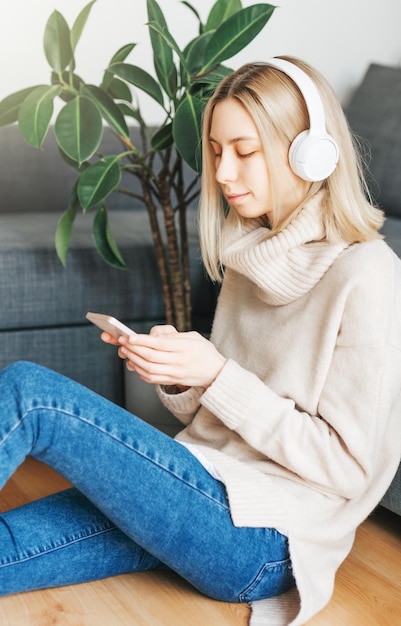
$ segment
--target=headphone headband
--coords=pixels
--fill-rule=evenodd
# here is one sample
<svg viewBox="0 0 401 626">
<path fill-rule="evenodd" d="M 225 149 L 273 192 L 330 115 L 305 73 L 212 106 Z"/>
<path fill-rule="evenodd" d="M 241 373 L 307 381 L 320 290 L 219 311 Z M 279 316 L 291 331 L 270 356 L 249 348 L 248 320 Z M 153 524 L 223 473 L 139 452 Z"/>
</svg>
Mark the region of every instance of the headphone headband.
<svg viewBox="0 0 401 626">
<path fill-rule="evenodd" d="M 293 80 L 298 87 L 305 101 L 309 113 L 310 126 L 314 128 L 321 128 L 325 129 L 325 115 L 320 95 L 315 84 L 307 74 L 296 65 L 284 59 L 278 58 L 272 58 L 267 60 L 266 64 L 280 70 Z"/>
<path fill-rule="evenodd" d="M 305 102 L 308 112 L 310 128 L 297 136 L 292 143 L 289 152 L 289 160 L 294 173 L 305 180 L 312 182 L 324 180 L 333 172 L 337 164 L 339 156 L 338 147 L 334 139 L 326 132 L 324 108 L 319 92 L 314 82 L 303 70 L 293 63 L 284 59 L 274 57 L 267 60 L 265 64 L 281 71 L 294 81 L 301 92 Z"/>
</svg>

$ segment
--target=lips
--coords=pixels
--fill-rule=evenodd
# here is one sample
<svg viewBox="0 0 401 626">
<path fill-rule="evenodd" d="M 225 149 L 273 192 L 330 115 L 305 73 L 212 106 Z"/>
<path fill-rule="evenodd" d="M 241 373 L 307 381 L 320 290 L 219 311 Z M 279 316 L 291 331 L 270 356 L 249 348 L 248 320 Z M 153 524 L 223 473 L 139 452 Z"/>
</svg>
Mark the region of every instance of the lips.
<svg viewBox="0 0 401 626">
<path fill-rule="evenodd" d="M 242 201 L 244 199 L 248 196 L 248 192 L 243 192 L 245 193 L 234 193 L 226 194 L 226 198 L 228 203 L 232 205 Z"/>
</svg>

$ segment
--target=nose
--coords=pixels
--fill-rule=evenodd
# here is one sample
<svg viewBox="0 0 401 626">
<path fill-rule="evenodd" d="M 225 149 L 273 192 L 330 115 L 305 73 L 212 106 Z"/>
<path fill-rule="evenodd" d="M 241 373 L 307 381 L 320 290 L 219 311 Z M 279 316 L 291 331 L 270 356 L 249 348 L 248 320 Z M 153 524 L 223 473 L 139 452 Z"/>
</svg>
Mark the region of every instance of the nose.
<svg viewBox="0 0 401 626">
<path fill-rule="evenodd" d="M 220 184 L 227 184 L 228 182 L 232 182 L 236 180 L 238 176 L 237 166 L 234 157 L 228 152 L 222 152 L 221 156 L 218 158 L 216 168 L 216 181 Z"/>
</svg>

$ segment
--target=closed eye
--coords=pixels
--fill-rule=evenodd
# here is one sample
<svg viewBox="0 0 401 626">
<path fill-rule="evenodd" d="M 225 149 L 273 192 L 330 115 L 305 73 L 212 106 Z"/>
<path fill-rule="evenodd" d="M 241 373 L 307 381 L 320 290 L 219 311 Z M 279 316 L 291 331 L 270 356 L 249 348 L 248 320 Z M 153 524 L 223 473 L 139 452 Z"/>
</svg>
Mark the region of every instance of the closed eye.
<svg viewBox="0 0 401 626">
<path fill-rule="evenodd" d="M 243 153 L 238 153 L 238 156 L 241 158 L 249 158 L 256 154 L 256 151 L 251 151 L 253 152 Z"/>
</svg>

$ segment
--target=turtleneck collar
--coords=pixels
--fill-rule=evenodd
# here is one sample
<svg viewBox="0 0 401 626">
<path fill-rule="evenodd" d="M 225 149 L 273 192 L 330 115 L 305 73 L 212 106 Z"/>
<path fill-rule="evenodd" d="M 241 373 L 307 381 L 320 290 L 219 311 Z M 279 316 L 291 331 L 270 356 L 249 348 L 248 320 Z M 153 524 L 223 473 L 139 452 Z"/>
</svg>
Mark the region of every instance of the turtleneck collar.
<svg viewBox="0 0 401 626">
<path fill-rule="evenodd" d="M 349 245 L 344 242 L 330 243 L 323 240 L 325 236 L 322 214 L 322 204 L 325 192 L 321 192 L 309 200 L 284 230 L 273 237 L 270 230 L 259 225 L 249 232 L 245 232 L 238 240 L 230 244 L 225 250 L 222 261 L 225 266 L 245 276 L 255 283 L 259 289 L 259 298 L 272 305 L 283 305 L 295 301 L 307 293 L 317 284 L 339 255 Z"/>
</svg>

